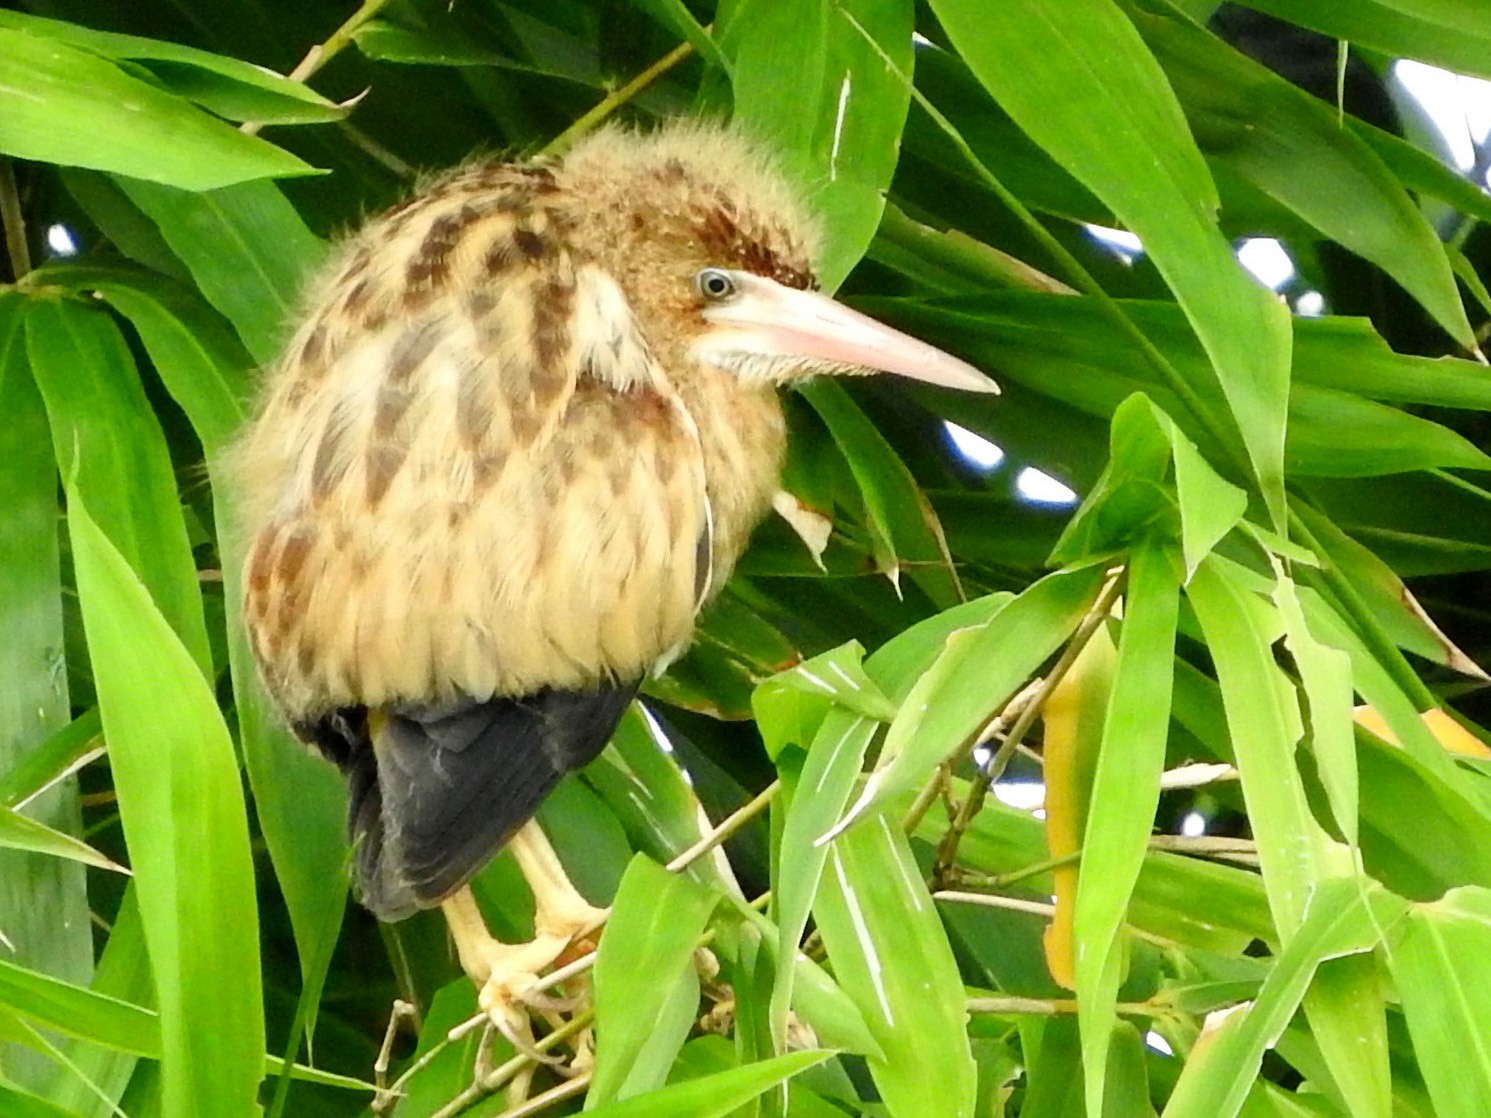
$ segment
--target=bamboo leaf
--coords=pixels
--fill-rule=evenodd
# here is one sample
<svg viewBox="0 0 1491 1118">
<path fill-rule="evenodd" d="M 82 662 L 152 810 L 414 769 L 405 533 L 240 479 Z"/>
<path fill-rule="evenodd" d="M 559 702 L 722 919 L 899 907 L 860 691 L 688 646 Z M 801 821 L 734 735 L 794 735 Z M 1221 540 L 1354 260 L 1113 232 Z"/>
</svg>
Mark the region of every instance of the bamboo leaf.
<svg viewBox="0 0 1491 1118">
<path fill-rule="evenodd" d="M 0 680 L 0 786 L 34 792 L 57 771 L 47 764 L 52 740 L 65 733 L 71 701 L 66 665 L 62 570 L 59 551 L 56 475 L 48 417 L 27 357 L 23 322 L 25 299 L 0 289 L 0 448 L 0 507 L 5 521 L 0 533 Z M 5 853 L 0 860 L 0 925 L 11 946 L 10 960 L 72 980 L 87 981 L 94 961 L 87 884 L 79 865 L 33 854 Z M 45 824 L 73 834 L 81 832 L 77 784 L 68 780 L 30 804 L 34 828 Z M 44 1069 L 25 1052 L 5 1055 L 11 1076 L 31 1087 Z M 38 768 L 51 770 L 41 781 L 30 778 Z"/>
<path fill-rule="evenodd" d="M 304 85 L 242 60 L 165 41 L 91 29 L 72 23 L 15 12 L 0 12 L 0 26 L 60 42 L 106 58 L 142 62 L 173 90 L 223 116 L 238 120 L 251 119 L 283 124 L 335 121 L 347 115 L 347 108 L 331 103 Z"/>
<path fill-rule="evenodd" d="M 940 526 L 907 467 L 844 389 L 826 380 L 803 386 L 800 391 L 823 420 L 843 454 L 864 499 L 872 545 L 879 568 L 899 590 L 902 566 L 910 566 L 913 579 L 940 607 L 947 608 L 961 599 L 961 588 L 947 553 Z"/>
<path fill-rule="evenodd" d="M 306 276 L 321 260 L 325 247 L 273 183 L 252 183 L 195 193 L 124 177 L 115 180 L 130 199 L 156 224 L 168 245 L 190 271 L 203 296 L 231 322 L 253 360 L 265 365 L 276 357 Z"/>
<path fill-rule="evenodd" d="M 76 491 L 94 508 L 101 525 L 142 580 L 160 610 L 203 671 L 211 664 L 201 597 L 164 434 L 144 392 L 127 345 L 108 314 L 70 300 L 31 299 L 25 311 L 27 351 L 35 378 L 46 404 L 57 463 Z M 129 486 L 119 485 L 120 478 L 130 478 Z"/>
<path fill-rule="evenodd" d="M 1315 970 L 1321 961 L 1369 951 L 1404 918 L 1408 903 L 1367 882 L 1354 879 L 1337 879 L 1322 883 L 1308 903 L 1308 910 L 1293 939 L 1273 966 L 1255 1002 L 1210 1016 L 1164 1109 L 1162 1118 L 1232 1118 L 1239 1112 L 1267 1048 L 1278 1039 L 1301 1000 Z"/>
<path fill-rule="evenodd" d="M 129 872 L 95 849 L 80 840 L 7 807 L 0 806 L 0 847 L 49 855 L 123 873 Z"/>
<path fill-rule="evenodd" d="M 106 59 L 52 39 L 0 26 L 0 152 L 32 160 L 111 171 L 189 190 L 206 190 L 255 179 L 312 173 L 316 170 L 294 155 L 211 117 L 185 100 L 129 75 Z"/>
<path fill-rule="evenodd" d="M 1491 79 L 1491 13 L 1475 6 L 1464 6 L 1452 0 L 1365 0 L 1345 7 L 1328 0 L 1249 0 L 1248 6 L 1314 29 L 1325 35 L 1346 40 L 1396 56 L 1417 58 L 1464 73 Z"/>
<path fill-rule="evenodd" d="M 1179 569 L 1164 544 L 1145 541 L 1132 553 L 1116 660 L 1101 727 L 1102 740 L 1088 799 L 1073 917 L 1074 941 L 1084 946 L 1074 959 L 1088 1113 L 1100 1113 L 1116 1015 L 1117 992 L 1124 976 L 1127 945 L 1123 926 L 1154 824 L 1169 728 L 1174 650 L 1179 601 Z"/>
<path fill-rule="evenodd" d="M 1295 696 L 1272 660 L 1271 645 L 1279 635 L 1277 615 L 1242 587 L 1215 555 L 1200 566 L 1187 589 L 1215 663 L 1233 745 L 1259 853 L 1264 880 L 1280 941 L 1287 944 L 1298 926 L 1315 881 L 1350 871 L 1350 860 L 1332 844 L 1311 815 L 1293 753 L 1303 729 Z"/>
<path fill-rule="evenodd" d="M 655 1091 L 611 1103 L 592 1112 L 599 1118 L 721 1118 L 782 1082 L 827 1060 L 831 1053 L 810 1050 L 790 1054 L 670 1085 Z"/>
<path fill-rule="evenodd" d="M 930 775 L 935 766 L 978 731 L 1076 627 L 1096 593 L 1103 573 L 1097 567 L 1046 576 L 1007 604 L 985 625 L 959 630 L 949 635 L 942 653 L 909 690 L 887 733 L 877 766 L 854 805 L 819 842 L 841 832 L 877 806 L 916 787 Z"/>
<path fill-rule="evenodd" d="M 597 956 L 594 976 L 597 1025 L 596 1063 L 585 1109 L 661 1087 L 693 1024 L 700 988 L 692 960 L 697 942 L 719 898 L 688 878 L 667 872 L 643 855 L 636 855 L 621 882 Z"/>
<path fill-rule="evenodd" d="M 1233 262 L 1230 246 L 1216 225 L 1217 193 L 1164 75 L 1131 24 L 1112 0 L 1081 0 L 1055 9 L 1041 0 L 1019 0 L 991 7 L 968 0 L 939 0 L 933 5 L 952 41 L 982 83 L 1023 130 L 1113 210 L 1124 226 L 1139 236 L 1148 255 L 1173 291 L 1211 362 L 1241 434 L 1264 495 L 1276 519 L 1283 515 L 1283 438 L 1288 395 L 1290 342 L 1287 312 Z"/>
<path fill-rule="evenodd" d="M 161 1023 L 157 1014 L 134 1004 L 0 960 L 0 992 L 7 1007 L 50 1028 L 118 1050 L 150 1058 L 161 1058 Z"/>
<path fill-rule="evenodd" d="M 823 221 L 825 240 L 818 263 L 819 276 L 827 290 L 836 290 L 864 253 L 879 223 L 886 189 L 891 180 L 910 97 L 907 79 L 912 63 L 913 9 L 911 3 L 852 0 L 832 4 L 822 0 L 786 8 L 767 0 L 744 0 L 731 6 L 719 34 L 720 49 L 729 60 L 735 118 L 755 134 L 771 140 L 785 156 L 785 164 L 806 189 Z"/>
<path fill-rule="evenodd" d="M 1163 66 L 1202 149 L 1338 243 L 1383 268 L 1408 290 L 1462 347 L 1474 342 L 1444 247 L 1426 217 L 1372 149 L 1340 125 L 1331 107 L 1187 21 L 1139 13 L 1133 18 Z"/>
<path fill-rule="evenodd" d="M 885 1056 L 868 1060 L 872 1076 L 888 1110 L 899 1118 L 967 1118 L 973 1114 L 976 1078 L 967 1035 L 963 988 L 947 937 L 903 834 L 881 814 L 835 839 L 814 909 L 829 957 L 849 994 L 856 1001 Z"/>
<path fill-rule="evenodd" d="M 1437 1114 L 1450 1118 L 1483 1114 L 1491 1104 L 1491 964 L 1484 946 L 1491 931 L 1491 891 L 1477 886 L 1448 891 L 1439 901 L 1410 908 L 1401 935 L 1389 958 L 1417 1056 Z"/>
<path fill-rule="evenodd" d="M 146 590 L 91 516 L 79 489 L 69 490 L 69 525 L 84 620 L 119 805 L 136 879 L 162 1023 L 163 1112 L 166 1118 L 245 1113 L 253 1106 L 266 1058 L 257 937 L 258 920 L 245 810 L 232 744 L 202 672 L 151 602 Z"/>
</svg>

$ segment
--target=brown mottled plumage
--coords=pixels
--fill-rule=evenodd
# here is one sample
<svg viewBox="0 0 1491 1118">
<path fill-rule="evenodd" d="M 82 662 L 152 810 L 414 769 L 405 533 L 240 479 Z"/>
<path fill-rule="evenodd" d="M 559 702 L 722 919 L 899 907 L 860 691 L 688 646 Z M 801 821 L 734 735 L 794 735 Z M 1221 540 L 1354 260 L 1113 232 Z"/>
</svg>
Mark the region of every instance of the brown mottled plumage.
<svg viewBox="0 0 1491 1118">
<path fill-rule="evenodd" d="M 266 385 L 264 403 L 235 455 L 250 533 L 244 612 L 265 683 L 291 723 L 349 773 L 362 899 L 385 919 L 444 900 L 527 820 L 555 781 L 599 752 L 640 681 L 686 648 L 698 610 L 726 580 L 776 490 L 785 437 L 777 387 L 811 373 L 889 370 L 970 389 L 993 388 L 968 367 L 812 293 L 813 226 L 768 158 L 734 131 L 679 124 L 645 136 L 614 129 L 591 135 L 560 160 L 472 164 L 440 178 L 351 237 L 310 295 L 307 313 Z"/>
</svg>

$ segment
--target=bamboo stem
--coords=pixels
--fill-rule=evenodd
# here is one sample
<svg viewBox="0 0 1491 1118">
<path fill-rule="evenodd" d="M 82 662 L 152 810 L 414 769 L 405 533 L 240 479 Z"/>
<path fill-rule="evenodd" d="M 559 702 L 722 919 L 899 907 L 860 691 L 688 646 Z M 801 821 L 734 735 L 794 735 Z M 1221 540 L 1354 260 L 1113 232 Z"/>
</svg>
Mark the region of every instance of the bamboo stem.
<svg viewBox="0 0 1491 1118">
<path fill-rule="evenodd" d="M 9 159 L 0 158 L 0 223 L 4 226 L 6 246 L 13 280 L 18 282 L 31 271 L 31 262 L 27 243 L 24 217 L 12 163 Z"/>
</svg>

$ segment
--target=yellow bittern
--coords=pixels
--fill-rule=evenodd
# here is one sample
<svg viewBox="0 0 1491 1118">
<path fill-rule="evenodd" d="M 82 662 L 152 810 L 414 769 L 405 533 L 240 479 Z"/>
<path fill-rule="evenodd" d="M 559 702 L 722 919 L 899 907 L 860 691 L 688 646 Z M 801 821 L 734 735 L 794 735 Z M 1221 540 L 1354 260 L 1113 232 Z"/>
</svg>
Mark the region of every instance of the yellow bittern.
<svg viewBox="0 0 1491 1118">
<path fill-rule="evenodd" d="M 599 916 L 570 886 L 530 817 L 554 784 L 598 755 L 642 681 L 686 650 L 698 612 L 723 585 L 777 490 L 786 434 L 777 389 L 815 375 L 887 371 L 969 391 L 997 391 L 991 381 L 966 364 L 815 292 L 813 227 L 794 192 L 761 149 L 730 129 L 679 123 L 646 135 L 612 128 L 591 135 L 561 159 L 477 163 L 454 171 L 352 235 L 319 280 L 236 457 L 249 534 L 244 611 L 262 678 L 290 724 L 348 775 L 356 883 L 363 903 L 385 921 L 443 903 L 465 966 L 495 1011 Z M 536 888 L 536 940 L 507 947 L 488 938 L 465 882 L 506 844 Z"/>
</svg>

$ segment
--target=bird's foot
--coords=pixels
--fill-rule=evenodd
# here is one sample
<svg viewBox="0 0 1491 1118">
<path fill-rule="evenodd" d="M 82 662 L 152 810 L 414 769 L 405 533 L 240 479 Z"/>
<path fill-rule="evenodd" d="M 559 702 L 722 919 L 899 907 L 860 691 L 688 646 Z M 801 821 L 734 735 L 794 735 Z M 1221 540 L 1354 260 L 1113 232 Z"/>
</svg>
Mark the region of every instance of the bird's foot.
<svg viewBox="0 0 1491 1118">
<path fill-rule="evenodd" d="M 556 1010 L 562 1007 L 542 991 L 542 975 L 569 947 L 568 937 L 539 934 L 530 942 L 509 944 L 492 939 L 473 945 L 463 961 L 469 974 L 478 987 L 478 1005 L 495 1027 L 520 1051 L 532 1045 L 528 1021 L 529 1010 Z"/>
<path fill-rule="evenodd" d="M 491 936 L 468 889 L 462 889 L 442 903 L 463 968 L 478 988 L 478 1004 L 483 1014 L 519 1050 L 534 1056 L 529 1014 L 531 1010 L 551 1017 L 572 1013 L 584 1006 L 589 994 L 567 997 L 563 991 L 565 980 L 545 973 L 557 964 L 563 966 L 592 952 L 609 911 L 593 907 L 575 892 L 558 900 L 545 896 L 535 915 L 535 936 L 528 942 L 504 943 Z"/>
</svg>

